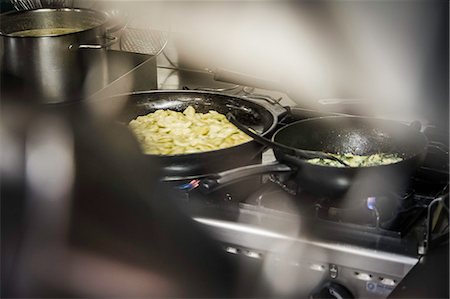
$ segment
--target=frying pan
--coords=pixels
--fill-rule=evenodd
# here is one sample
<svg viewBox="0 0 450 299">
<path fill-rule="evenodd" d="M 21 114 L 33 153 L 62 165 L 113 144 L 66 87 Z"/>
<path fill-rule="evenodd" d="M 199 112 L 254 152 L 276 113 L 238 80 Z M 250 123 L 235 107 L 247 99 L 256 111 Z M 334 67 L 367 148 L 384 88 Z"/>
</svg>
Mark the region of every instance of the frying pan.
<svg viewBox="0 0 450 299">
<path fill-rule="evenodd" d="M 300 189 L 314 195 L 337 199 L 343 198 L 346 193 L 351 191 L 361 196 L 369 196 L 385 194 L 389 192 L 400 192 L 407 184 L 412 174 L 422 162 L 425 156 L 428 142 L 424 134 L 420 132 L 420 126 L 416 123 L 409 125 L 389 120 L 350 116 L 331 116 L 303 120 L 292 123 L 276 131 L 272 138 L 274 142 L 297 149 L 330 153 L 350 153 L 356 155 L 369 155 L 379 153 L 396 154 L 402 157 L 402 161 L 393 164 L 365 167 L 335 167 L 312 164 L 279 148 L 274 148 L 274 152 L 277 162 L 273 163 L 249 166 L 220 173 L 201 182 L 201 188 L 207 192 L 226 184 L 242 179 L 241 174 L 246 176 L 268 173 L 288 173 L 296 182 Z"/>
<path fill-rule="evenodd" d="M 105 99 L 104 104 L 109 105 L 117 105 L 117 101 L 121 103 L 121 112 L 117 120 L 125 125 L 138 116 L 147 114 L 160 109 L 167 109 L 181 112 L 189 106 L 193 106 L 197 112 L 205 113 L 212 109 L 223 114 L 232 113 L 240 123 L 251 128 L 263 136 L 274 130 L 278 122 L 278 118 L 281 114 L 273 109 L 268 104 L 264 105 L 241 97 L 225 95 L 220 93 L 199 91 L 179 90 L 162 91 L 158 90 L 132 93 L 119 95 Z M 264 147 L 255 141 L 251 141 L 246 143 L 228 148 L 213 151 L 166 156 L 160 155 L 146 155 L 153 166 L 157 165 L 161 171 L 160 175 L 164 181 L 179 181 L 202 177 L 208 174 L 255 163 L 254 159 L 260 158 Z"/>
</svg>

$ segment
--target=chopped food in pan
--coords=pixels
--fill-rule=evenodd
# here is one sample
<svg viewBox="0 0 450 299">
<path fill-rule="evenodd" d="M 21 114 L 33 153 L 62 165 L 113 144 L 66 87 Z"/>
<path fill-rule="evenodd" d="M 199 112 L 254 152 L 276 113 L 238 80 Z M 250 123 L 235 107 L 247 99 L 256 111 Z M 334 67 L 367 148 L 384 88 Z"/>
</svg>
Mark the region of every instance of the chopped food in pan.
<svg viewBox="0 0 450 299">
<path fill-rule="evenodd" d="M 210 111 L 207 113 L 197 113 L 193 107 L 189 106 L 182 112 L 178 112 L 170 110 L 158 110 L 143 116 L 139 116 L 130 122 L 129 126 L 136 136 L 140 143 L 145 154 L 166 155 L 172 155 L 211 151 L 235 146 L 252 140 L 253 139 L 242 132 L 227 120 L 225 116 L 215 111 Z"/>
<path fill-rule="evenodd" d="M 396 154 L 378 153 L 379 154 L 365 155 L 365 156 L 346 153 L 347 154 L 330 154 L 347 163 L 351 167 L 364 167 L 384 165 L 396 163 L 404 160 Z M 315 158 L 307 160 L 307 162 L 314 164 L 325 166 L 340 167 L 346 167 L 339 162 L 329 159 Z"/>
</svg>

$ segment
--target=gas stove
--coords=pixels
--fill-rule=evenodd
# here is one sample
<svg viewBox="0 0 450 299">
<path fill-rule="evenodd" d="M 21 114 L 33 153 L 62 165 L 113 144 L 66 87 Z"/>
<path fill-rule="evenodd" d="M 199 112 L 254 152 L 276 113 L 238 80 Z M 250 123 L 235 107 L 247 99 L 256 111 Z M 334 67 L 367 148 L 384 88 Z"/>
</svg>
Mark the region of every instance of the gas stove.
<svg viewBox="0 0 450 299">
<path fill-rule="evenodd" d="M 263 176 L 259 183 L 254 184 L 251 192 L 232 186 L 214 194 L 206 196 L 196 191 L 186 195 L 192 217 L 209 231 L 212 237 L 221 242 L 229 255 L 240 256 L 244 264 L 246 259 L 259 263 L 268 285 L 264 286 L 264 293 L 279 296 L 322 297 L 326 294 L 331 294 L 337 298 L 344 297 L 385 298 L 427 251 L 433 234 L 432 227 L 445 231 L 448 226 L 448 209 L 445 213 L 448 202 L 448 147 L 443 136 L 436 133 L 435 127 L 427 126 L 423 130 L 431 142 L 425 162 L 411 180 L 410 188 L 403 194 L 390 194 L 358 199 L 352 206 L 336 206 L 327 199 L 315 197 L 301 191 L 291 182 L 275 175 Z M 282 121 L 281 126 L 295 120 L 318 116 L 319 112 L 292 107 L 290 115 Z M 444 201 L 444 208 L 435 208 Z M 271 160 L 270 153 L 263 160 Z"/>
<path fill-rule="evenodd" d="M 240 182 L 207 195 L 196 189 L 189 192 L 180 192 L 181 203 L 187 207 L 191 217 L 215 239 L 220 243 L 231 259 L 238 261 L 246 284 L 241 295 L 247 297 L 293 297 L 386 298 L 419 260 L 433 246 L 431 240 L 442 238 L 438 232 L 448 230 L 448 185 L 449 178 L 448 159 L 448 135 L 422 120 L 423 131 L 431 142 L 423 165 L 411 180 L 411 187 L 402 194 L 385 194 L 372 198 L 360 198 L 356 207 L 335 207 L 325 199 L 315 198 L 297 189 L 290 181 L 274 175 L 259 177 Z M 269 105 L 283 114 L 286 105 L 290 106 L 288 114 L 280 119 L 280 127 L 297 120 L 321 116 L 338 115 L 364 110 L 355 108 L 354 103 L 338 103 L 335 108 L 329 104 L 318 110 L 292 106 L 293 102 L 276 92 L 216 82 L 210 73 L 182 71 L 169 65 L 158 69 L 159 89 L 191 89 L 213 91 L 248 97 Z M 270 150 L 263 154 L 263 163 L 275 160 Z"/>
</svg>

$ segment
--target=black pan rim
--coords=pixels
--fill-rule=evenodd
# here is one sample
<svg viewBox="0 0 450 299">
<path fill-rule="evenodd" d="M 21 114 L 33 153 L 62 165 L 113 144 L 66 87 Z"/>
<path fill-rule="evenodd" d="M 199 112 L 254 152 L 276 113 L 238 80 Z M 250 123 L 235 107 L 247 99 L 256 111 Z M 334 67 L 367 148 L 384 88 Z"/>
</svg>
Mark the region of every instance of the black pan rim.
<svg viewBox="0 0 450 299">
<path fill-rule="evenodd" d="M 331 116 L 323 116 L 299 120 L 289 124 L 275 131 L 271 139 L 275 142 L 277 134 L 287 128 L 295 125 L 300 123 L 318 121 L 324 119 L 348 119 L 352 118 L 354 119 L 369 120 L 383 122 L 389 122 L 394 124 L 403 126 L 406 128 L 412 129 L 409 125 L 395 120 L 390 119 L 386 119 L 374 117 L 357 116 L 349 115 L 335 115 Z M 351 170 L 366 169 L 372 169 L 376 168 L 393 166 L 408 160 L 413 159 L 427 151 L 429 141 L 426 135 L 421 131 L 416 131 L 422 137 L 424 142 L 424 146 L 419 153 L 395 163 L 388 164 L 384 165 L 371 166 L 355 167 L 337 167 L 326 165 L 313 164 L 306 161 L 300 159 L 301 164 L 302 164 L 314 167 L 319 167 L 325 169 L 341 169 L 346 170 L 353 169 Z"/>
<path fill-rule="evenodd" d="M 251 99 L 239 96 L 231 95 L 219 92 L 215 92 L 195 90 L 149 90 L 147 91 L 138 91 L 126 93 L 118 94 L 111 96 L 106 97 L 96 100 L 104 100 L 117 98 L 127 96 L 164 93 L 185 93 L 223 96 L 243 100 L 259 106 L 267 110 L 273 117 L 273 121 L 270 127 L 266 131 L 261 134 L 263 136 L 268 134 L 274 130 L 278 124 L 279 116 L 271 109 L 269 105 L 263 105 Z M 222 150 L 228 150 L 232 149 L 237 151 L 243 147 L 253 143 L 260 144 L 253 140 L 252 140 L 247 142 L 237 145 L 230 147 L 210 151 L 191 153 L 187 154 L 169 155 L 155 155 L 143 153 L 143 155 L 150 157 L 154 157 L 158 159 L 169 159 L 174 157 L 195 158 L 200 156 L 198 155 L 212 155 Z"/>
</svg>

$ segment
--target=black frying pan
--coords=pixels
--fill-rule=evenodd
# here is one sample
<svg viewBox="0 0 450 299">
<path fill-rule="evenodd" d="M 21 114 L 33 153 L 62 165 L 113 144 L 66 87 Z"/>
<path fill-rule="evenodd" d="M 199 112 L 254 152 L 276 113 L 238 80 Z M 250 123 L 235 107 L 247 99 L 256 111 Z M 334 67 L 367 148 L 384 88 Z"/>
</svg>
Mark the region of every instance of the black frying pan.
<svg viewBox="0 0 450 299">
<path fill-rule="evenodd" d="M 301 189 L 316 195 L 332 198 L 342 198 L 346 192 L 356 192 L 359 196 L 366 195 L 376 195 L 394 191 L 399 191 L 405 187 L 412 174 L 421 163 L 426 153 L 427 145 L 427 139 L 416 125 L 407 125 L 393 121 L 359 117 L 343 116 L 333 116 L 303 120 L 292 123 L 278 130 L 273 136 L 272 141 L 293 148 L 304 150 L 331 153 L 351 153 L 357 155 L 368 155 L 378 153 L 391 153 L 400 155 L 404 160 L 393 164 L 368 167 L 336 167 L 316 165 L 277 148 L 273 149 L 278 162 L 264 165 L 257 165 L 225 172 L 203 181 L 202 187 L 207 190 L 214 189 L 217 185 L 224 184 L 240 179 L 238 174 L 243 173 L 247 175 L 278 172 L 290 172 Z"/>
<path fill-rule="evenodd" d="M 121 112 L 118 117 L 119 121 L 125 124 L 138 116 L 147 114 L 160 109 L 167 109 L 181 112 L 189 106 L 193 106 L 197 112 L 205 113 L 211 110 L 224 114 L 232 113 L 240 123 L 253 129 L 263 136 L 274 130 L 278 122 L 279 114 L 269 106 L 240 97 L 211 92 L 179 90 L 163 91 L 158 90 L 132 93 L 120 95 L 104 99 L 104 105 L 116 105 L 121 104 Z M 191 179 L 253 163 L 258 163 L 253 160 L 261 155 L 263 146 L 256 142 L 252 141 L 240 145 L 214 151 L 167 156 L 159 155 L 146 155 L 151 161 L 153 166 L 159 165 L 163 180 L 172 181 Z"/>
</svg>

